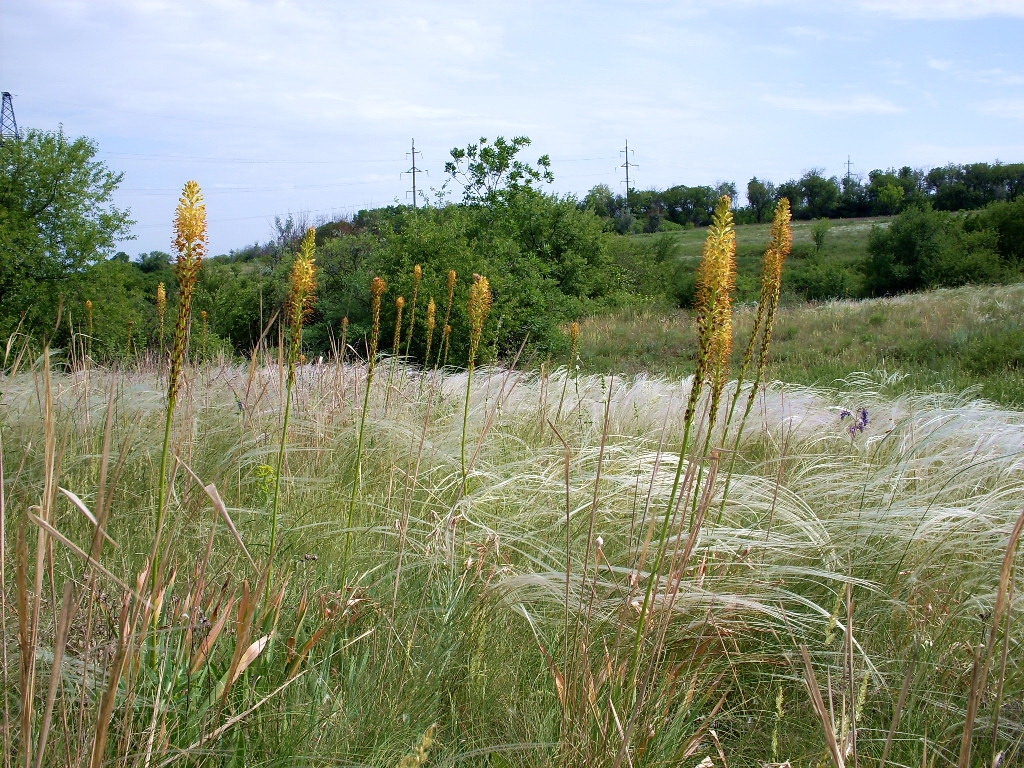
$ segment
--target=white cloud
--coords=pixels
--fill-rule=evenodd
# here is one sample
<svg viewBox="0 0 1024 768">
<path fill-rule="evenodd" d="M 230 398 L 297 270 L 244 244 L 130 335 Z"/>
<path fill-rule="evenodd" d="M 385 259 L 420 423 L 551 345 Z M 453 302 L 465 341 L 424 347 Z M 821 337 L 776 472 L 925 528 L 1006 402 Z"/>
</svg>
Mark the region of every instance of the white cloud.
<svg viewBox="0 0 1024 768">
<path fill-rule="evenodd" d="M 834 116 L 864 114 L 896 114 L 905 112 L 904 108 L 885 99 L 870 95 L 857 95 L 844 97 L 822 98 L 799 96 L 766 95 L 762 99 L 770 105 L 782 109 L 812 113 L 822 116 Z"/>
<path fill-rule="evenodd" d="M 983 114 L 1024 123 L 1024 98 L 1002 98 L 988 101 L 979 105 L 979 109 Z"/>
<path fill-rule="evenodd" d="M 977 69 L 964 66 L 950 60 L 929 58 L 928 65 L 930 69 L 950 74 L 961 81 L 983 84 L 1006 85 L 1024 85 L 1024 75 L 1008 71 L 1001 68 L 993 68 Z"/>
<path fill-rule="evenodd" d="M 859 0 L 859 5 L 866 10 L 884 13 L 904 19 L 959 20 L 978 19 L 992 17 L 1009 17 L 1024 18 L 1024 3 L 1020 0 Z"/>
</svg>

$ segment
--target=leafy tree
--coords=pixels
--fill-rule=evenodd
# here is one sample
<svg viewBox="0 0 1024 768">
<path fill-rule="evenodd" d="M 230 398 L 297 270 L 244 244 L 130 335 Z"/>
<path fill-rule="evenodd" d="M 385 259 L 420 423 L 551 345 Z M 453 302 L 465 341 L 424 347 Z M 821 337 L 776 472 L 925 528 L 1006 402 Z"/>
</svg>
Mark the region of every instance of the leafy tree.
<svg viewBox="0 0 1024 768">
<path fill-rule="evenodd" d="M 761 223 L 772 211 L 777 199 L 775 185 L 769 181 L 761 181 L 755 176 L 747 183 L 747 197 L 748 203 L 754 214 L 757 223 Z"/>
<path fill-rule="evenodd" d="M 9 333 L 24 315 L 26 329 L 33 332 L 53 327 L 59 305 L 79 297 L 85 271 L 112 253 L 115 241 L 127 238 L 131 221 L 128 214 L 111 204 L 112 196 L 122 177 L 94 158 L 98 147 L 86 137 L 70 140 L 61 131 L 51 132 L 29 129 L 20 140 L 7 139 L 0 143 L 0 333 Z"/>
<path fill-rule="evenodd" d="M 803 213 L 806 218 L 834 217 L 836 213 L 840 197 L 840 189 L 838 180 L 834 177 L 824 178 L 822 169 L 813 169 L 805 173 L 798 183 L 803 203 Z"/>
<path fill-rule="evenodd" d="M 514 190 L 521 187 L 528 187 L 541 182 L 551 183 L 554 179 L 550 166 L 550 159 L 548 155 L 541 156 L 534 167 L 516 158 L 520 151 L 531 144 L 531 140 L 524 136 L 514 137 L 510 142 L 500 136 L 491 143 L 484 137 L 464 148 L 452 148 L 451 153 L 452 160 L 445 163 L 445 172 L 449 174 L 450 180 L 462 186 L 464 203 L 480 203 L 491 200 L 496 194 L 504 190 Z"/>
<path fill-rule="evenodd" d="M 605 219 L 610 218 L 614 215 L 615 203 L 614 196 L 610 188 L 605 184 L 598 184 L 593 187 L 584 198 L 583 203 L 585 208 L 592 211 L 598 216 Z"/>
</svg>

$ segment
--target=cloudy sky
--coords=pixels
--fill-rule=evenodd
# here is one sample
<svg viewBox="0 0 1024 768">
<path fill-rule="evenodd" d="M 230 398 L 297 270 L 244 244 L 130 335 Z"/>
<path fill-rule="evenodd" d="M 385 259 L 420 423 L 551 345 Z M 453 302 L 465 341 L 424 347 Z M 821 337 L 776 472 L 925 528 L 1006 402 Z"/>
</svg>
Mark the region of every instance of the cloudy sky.
<svg viewBox="0 0 1024 768">
<path fill-rule="evenodd" d="M 136 240 L 122 245 L 130 253 L 169 249 L 171 216 L 183 182 L 194 177 L 206 191 L 213 253 L 269 239 L 274 216 L 307 212 L 313 221 L 407 199 L 410 139 L 416 139 L 421 187 L 441 187 L 447 151 L 482 136 L 531 136 L 530 158 L 551 155 L 557 192 L 582 194 L 598 183 L 622 190 L 621 148 L 629 140 L 635 188 L 736 181 L 742 190 L 751 175 L 781 181 L 816 167 L 841 176 L 849 155 L 855 174 L 892 166 L 930 167 L 951 162 L 1024 160 L 1024 0 L 446 0 L 5 0 L 0 8 L 0 89 L 12 92 L 19 125 L 93 137 L 109 167 L 125 172 L 118 202 L 134 212 Z"/>
</svg>

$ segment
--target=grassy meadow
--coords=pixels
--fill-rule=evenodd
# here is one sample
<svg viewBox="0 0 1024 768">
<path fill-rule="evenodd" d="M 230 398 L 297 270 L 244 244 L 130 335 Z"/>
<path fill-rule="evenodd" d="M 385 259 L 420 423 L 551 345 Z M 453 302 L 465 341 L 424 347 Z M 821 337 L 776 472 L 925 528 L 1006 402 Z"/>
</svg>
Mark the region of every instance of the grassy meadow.
<svg viewBox="0 0 1024 768">
<path fill-rule="evenodd" d="M 356 515 L 347 522 L 368 368 L 351 362 L 299 367 L 282 489 L 280 552 L 271 586 L 266 586 L 270 492 L 285 380 L 272 363 L 260 367 L 210 366 L 193 372 L 174 432 L 175 477 L 164 557 L 170 571 L 155 597 L 144 579 L 158 480 L 163 415 L 161 378 L 149 367 L 52 374 L 37 368 L 5 378 L 3 406 L 6 531 L 5 754 L 32 747 L 44 766 L 89 764 L 97 728 L 107 716 L 107 746 L 91 764 L 356 765 L 698 765 L 823 764 L 831 745 L 865 765 L 955 765 L 973 690 L 980 694 L 973 765 L 989 765 L 993 753 L 1014 765 L 1024 727 L 1020 634 L 1013 609 L 1000 613 L 1000 569 L 1024 490 L 1024 414 L 938 394 L 887 398 L 866 386 L 856 401 L 779 383 L 765 388 L 733 459 L 690 457 L 718 480 L 671 516 L 668 563 L 652 574 L 657 533 L 670 494 L 689 380 L 478 370 L 470 396 L 468 476 L 463 490 L 460 452 L 466 374 L 430 375 L 401 365 L 370 391 Z M 35 610 L 35 710 L 20 729 L 19 624 L 11 600 Z M 651 615 L 633 669 L 638 613 L 647 582 L 654 585 Z M 868 409 L 870 423 L 851 436 L 843 409 Z M 52 536 L 25 519 L 47 504 Z M 422 763 L 400 761 L 417 753 L 426 733 L 433 740 Z M 816 711 L 807 685 L 820 688 L 828 712 Z M 988 684 L 971 683 L 982 660 L 990 666 Z M 140 602 L 145 595 L 163 602 L 159 613 Z M 34 564 L 41 589 L 25 588 Z"/>
<path fill-rule="evenodd" d="M 428 308 L 425 326 L 403 325 L 404 297 L 392 301 L 380 276 L 368 286 L 373 326 L 365 355 L 341 339 L 324 358 L 305 359 L 301 334 L 316 288 L 314 231 L 298 247 L 281 321 L 249 357 L 197 360 L 189 354 L 190 306 L 205 249 L 205 211 L 197 184 L 188 183 L 176 220 L 177 317 L 163 303 L 159 320 L 175 330 L 167 350 L 141 350 L 119 365 L 95 364 L 86 327 L 76 330 L 67 349 L 41 351 L 16 333 L 6 345 L 0 382 L 0 576 L 3 766 L 46 766 L 448 766 L 606 768 L 797 766 L 1012 766 L 1024 762 L 1024 671 L 1014 562 L 1024 525 L 1024 419 L 1016 383 L 1000 390 L 993 370 L 986 401 L 949 372 L 970 358 L 971 339 L 1011 338 L 1023 288 L 957 290 L 895 300 L 778 310 L 780 274 L 788 246 L 788 203 L 780 204 L 765 261 L 765 314 L 732 310 L 734 239 L 728 197 L 721 200 L 700 264 L 698 318 L 641 314 L 593 320 L 569 329 L 575 353 L 570 366 L 476 365 L 492 299 L 488 278 L 476 276 L 468 294 L 468 366 L 446 367 L 456 274 L 449 273 L 447 302 Z M 937 350 L 935 375 L 909 350 L 907 377 L 878 362 L 914 343 Z M 404 328 L 426 336 L 433 363 L 420 366 L 401 357 Z M 382 306 L 396 312 L 393 339 L 381 338 Z"/>
</svg>

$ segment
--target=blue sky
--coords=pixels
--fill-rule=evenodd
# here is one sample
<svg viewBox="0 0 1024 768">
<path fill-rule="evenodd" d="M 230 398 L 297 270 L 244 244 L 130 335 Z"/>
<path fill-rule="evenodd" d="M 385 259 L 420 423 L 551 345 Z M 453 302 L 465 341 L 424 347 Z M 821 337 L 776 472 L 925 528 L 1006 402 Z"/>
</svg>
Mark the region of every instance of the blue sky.
<svg viewBox="0 0 1024 768">
<path fill-rule="evenodd" d="M 206 192 L 213 254 L 269 238 L 274 215 L 303 214 L 313 221 L 407 199 L 410 138 L 416 138 L 422 187 L 441 187 L 447 151 L 482 137 L 529 135 L 528 159 L 550 154 L 558 192 L 582 195 L 597 183 L 622 191 L 621 149 L 628 138 L 636 188 L 735 181 L 742 190 L 751 175 L 782 182 L 815 167 L 840 176 L 850 155 L 854 173 L 901 165 L 928 167 L 953 162 L 1024 160 L 1024 0 L 683 0 L 495 1 L 159 0 L 6 0 L 0 11 L 0 89 L 12 92 L 19 125 L 93 137 L 110 167 L 125 172 L 117 203 L 132 209 L 137 239 L 121 246 L 130 253 L 169 249 L 172 214 L 182 183 L 195 177 Z"/>
</svg>

